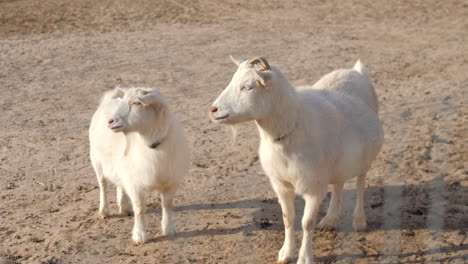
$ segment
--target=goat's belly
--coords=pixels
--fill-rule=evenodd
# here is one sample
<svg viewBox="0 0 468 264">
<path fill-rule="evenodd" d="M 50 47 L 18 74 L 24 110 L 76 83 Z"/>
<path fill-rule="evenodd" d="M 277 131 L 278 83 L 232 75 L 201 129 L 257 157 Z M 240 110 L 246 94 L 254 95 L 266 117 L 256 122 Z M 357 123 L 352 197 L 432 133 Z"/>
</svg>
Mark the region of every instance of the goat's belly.
<svg viewBox="0 0 468 264">
<path fill-rule="evenodd" d="M 340 160 L 339 161 L 331 178 L 331 183 L 343 182 L 355 177 L 365 172 L 366 168 L 367 168 L 367 164 L 365 156 L 365 151 L 363 146 L 358 144 L 350 145 L 344 150 Z"/>
</svg>

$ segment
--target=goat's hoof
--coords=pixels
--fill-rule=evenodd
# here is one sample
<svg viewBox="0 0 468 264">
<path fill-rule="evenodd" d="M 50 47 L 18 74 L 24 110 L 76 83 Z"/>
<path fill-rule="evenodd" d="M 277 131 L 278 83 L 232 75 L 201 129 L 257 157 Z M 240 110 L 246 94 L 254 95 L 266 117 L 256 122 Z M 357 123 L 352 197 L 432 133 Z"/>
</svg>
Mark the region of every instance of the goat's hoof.
<svg viewBox="0 0 468 264">
<path fill-rule="evenodd" d="M 163 235 L 166 236 L 174 236 L 176 233 L 176 229 L 174 225 L 172 224 L 169 225 L 165 227 L 163 227 Z"/>
<path fill-rule="evenodd" d="M 131 216 L 133 214 L 133 210 L 131 205 L 125 204 L 119 204 L 119 214 L 122 215 L 126 215 Z"/>
<path fill-rule="evenodd" d="M 279 252 L 278 255 L 278 263 L 285 264 L 292 262 L 292 261 L 294 257 L 294 248 L 286 245 L 283 245 L 283 246 Z"/>
<path fill-rule="evenodd" d="M 278 258 L 277 263 L 281 264 L 285 264 L 290 263 L 293 261 L 294 257 L 292 256 L 281 256 L 281 252 L 280 251 L 280 256 Z"/>
<path fill-rule="evenodd" d="M 124 216 L 132 216 L 133 214 L 134 213 L 130 210 L 131 211 L 123 210 L 119 210 L 119 215 Z"/>
<path fill-rule="evenodd" d="M 137 245 L 144 244 L 146 241 L 146 233 L 142 231 L 134 231 L 132 237 L 132 239 L 135 245 Z"/>
<path fill-rule="evenodd" d="M 366 220 L 364 217 L 355 217 L 353 221 L 353 227 L 356 232 L 363 232 L 365 231 L 367 227 Z"/>
<path fill-rule="evenodd" d="M 299 257 L 298 262 L 297 260 L 297 264 L 312 264 L 313 262 L 313 257 Z"/>
<path fill-rule="evenodd" d="M 336 228 L 336 220 L 330 218 L 324 217 L 319 223 L 317 226 L 318 229 L 321 230 L 329 231 L 337 229 Z"/>
<path fill-rule="evenodd" d="M 108 210 L 100 210 L 99 213 L 100 218 L 103 219 L 107 219 L 109 216 L 110 215 Z"/>
</svg>

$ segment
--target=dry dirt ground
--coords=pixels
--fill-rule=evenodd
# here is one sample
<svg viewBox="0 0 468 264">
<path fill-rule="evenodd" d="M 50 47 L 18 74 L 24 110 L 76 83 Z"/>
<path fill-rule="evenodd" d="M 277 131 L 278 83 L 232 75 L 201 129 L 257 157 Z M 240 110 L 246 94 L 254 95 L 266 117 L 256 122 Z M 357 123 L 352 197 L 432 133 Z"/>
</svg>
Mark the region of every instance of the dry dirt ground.
<svg viewBox="0 0 468 264">
<path fill-rule="evenodd" d="M 284 237 L 280 207 L 259 164 L 257 152 L 259 138 L 253 124 L 241 125 L 237 143 L 230 145 L 230 130 L 210 122 L 207 112 L 209 106 L 230 80 L 236 66 L 227 57 L 231 54 L 244 59 L 262 55 L 281 68 L 294 85 L 310 84 L 334 68 L 351 67 L 360 57 L 371 72 L 379 97 L 386 134 L 384 148 L 367 176 L 366 209 L 369 224 L 368 233 L 354 233 L 351 228 L 351 216 L 355 193 L 353 182 L 346 185 L 343 216 L 336 231 L 328 232 L 317 231 L 314 238 L 316 263 L 466 263 L 468 256 L 468 164 L 467 160 L 468 122 L 468 1 L 396 0 L 325 1 L 315 0 L 279 1 L 212 0 L 106 1 L 0 0 L 0 263 L 274 263 Z M 179 233 L 173 238 L 162 237 L 160 230 L 160 202 L 157 194 L 149 195 L 147 217 L 150 242 L 135 247 L 131 242 L 132 218 L 115 215 L 104 221 L 97 217 L 98 191 L 94 173 L 89 162 L 88 125 L 102 93 L 116 85 L 157 87 L 165 94 L 185 128 L 192 149 L 192 165 L 183 189 L 177 194 L 175 223 Z M 302 216 L 303 202 L 299 197 L 296 201 L 298 215 Z M 297 241 L 300 236 L 300 217 L 296 218 Z M 111 209 L 116 210 L 115 197 L 111 192 Z M 321 210 L 320 217 L 324 215 L 329 195 Z"/>
</svg>

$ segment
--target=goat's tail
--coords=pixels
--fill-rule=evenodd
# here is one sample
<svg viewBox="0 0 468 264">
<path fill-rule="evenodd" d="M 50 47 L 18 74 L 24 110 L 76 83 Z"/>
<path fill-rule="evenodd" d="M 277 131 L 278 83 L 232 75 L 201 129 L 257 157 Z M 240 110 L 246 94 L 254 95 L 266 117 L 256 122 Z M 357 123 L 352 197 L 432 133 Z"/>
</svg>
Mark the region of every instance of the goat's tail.
<svg viewBox="0 0 468 264">
<path fill-rule="evenodd" d="M 366 68 L 363 63 L 362 63 L 360 59 L 359 58 L 353 67 L 353 71 L 354 70 L 360 73 L 369 77 L 369 74 Z"/>
<path fill-rule="evenodd" d="M 360 59 L 359 58 L 353 67 L 353 70 L 358 72 L 364 76 L 368 80 L 369 84 L 369 90 L 366 90 L 364 98 L 366 98 L 365 100 L 368 105 L 377 113 L 379 108 L 378 105 L 378 101 L 376 92 L 372 84 L 371 80 L 370 75 L 363 63 L 362 63 Z"/>
</svg>

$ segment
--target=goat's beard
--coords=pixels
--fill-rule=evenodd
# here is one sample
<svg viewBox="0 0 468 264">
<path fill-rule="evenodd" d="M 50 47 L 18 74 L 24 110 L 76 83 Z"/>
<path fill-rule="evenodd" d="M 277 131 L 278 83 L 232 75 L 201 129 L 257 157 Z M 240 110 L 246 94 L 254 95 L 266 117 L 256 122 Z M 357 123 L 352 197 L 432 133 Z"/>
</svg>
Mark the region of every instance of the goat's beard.
<svg viewBox="0 0 468 264">
<path fill-rule="evenodd" d="M 231 128 L 232 137 L 231 141 L 231 145 L 234 145 L 236 143 L 238 132 L 238 127 L 234 124 L 228 126 Z"/>
</svg>

